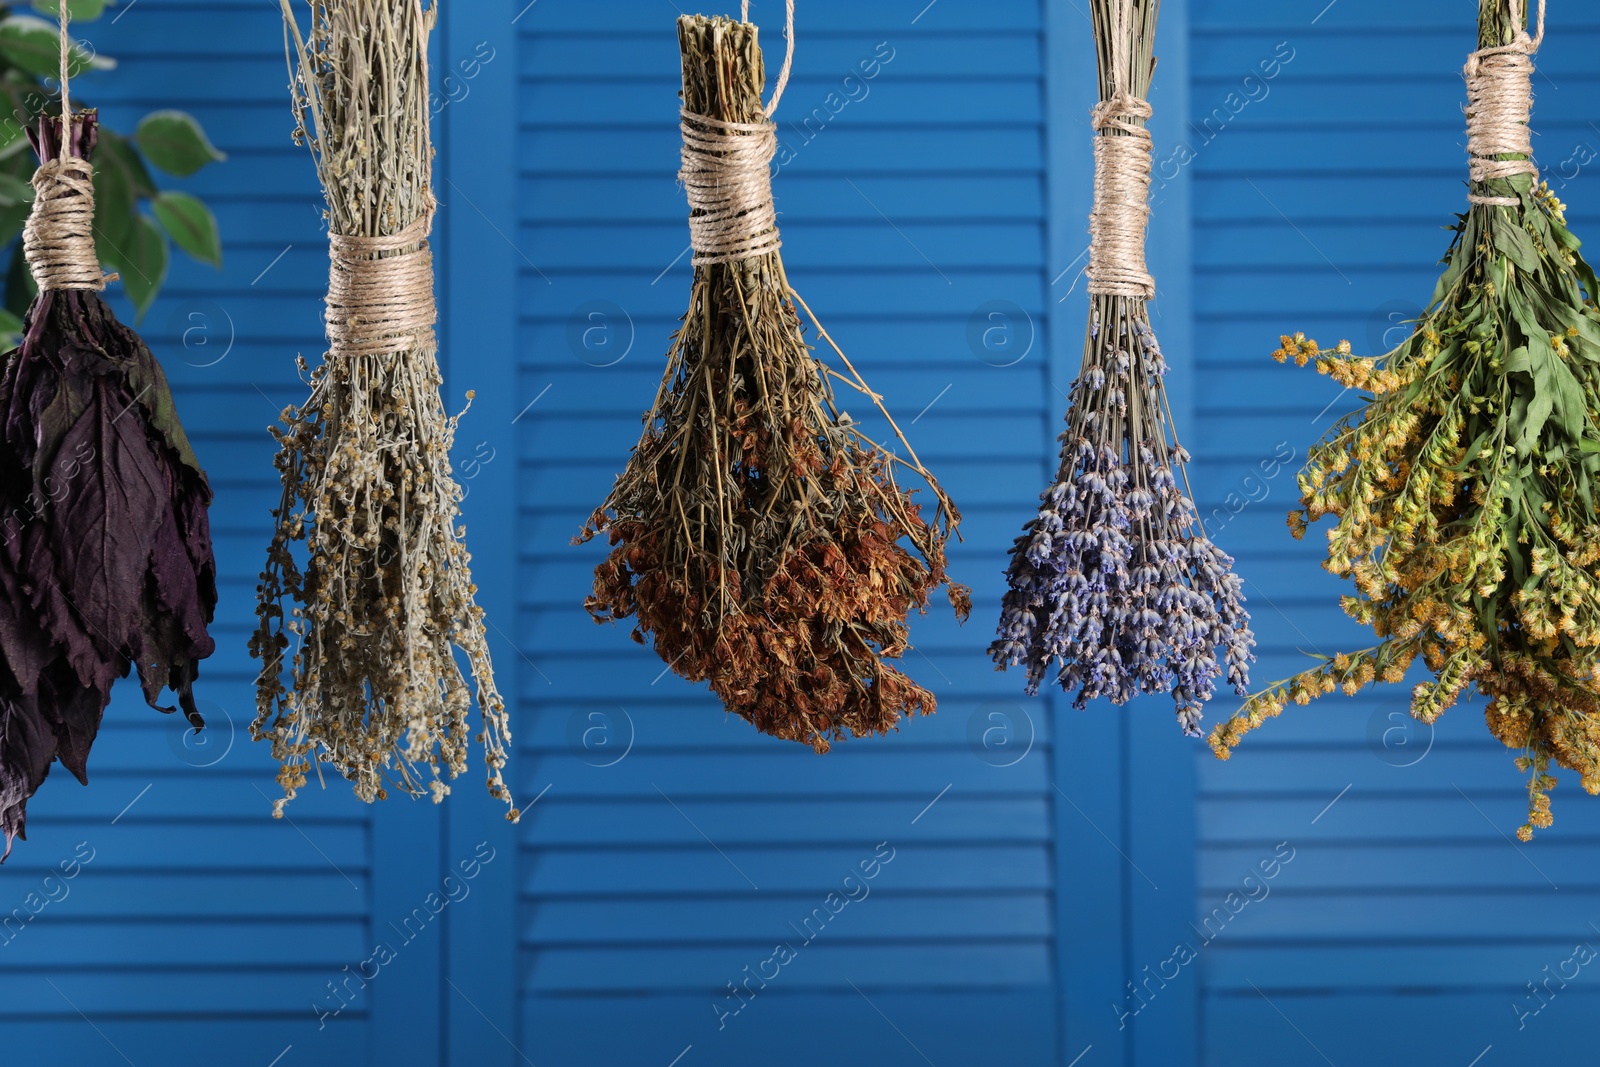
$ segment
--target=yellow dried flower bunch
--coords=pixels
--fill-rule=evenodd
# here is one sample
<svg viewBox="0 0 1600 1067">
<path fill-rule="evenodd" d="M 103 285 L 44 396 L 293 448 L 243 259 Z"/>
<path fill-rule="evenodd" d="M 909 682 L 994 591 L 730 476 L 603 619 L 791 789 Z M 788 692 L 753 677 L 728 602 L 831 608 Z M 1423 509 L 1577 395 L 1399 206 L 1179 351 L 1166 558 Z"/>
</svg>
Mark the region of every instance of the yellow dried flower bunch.
<svg viewBox="0 0 1600 1067">
<path fill-rule="evenodd" d="M 1225 759 L 1246 734 L 1286 708 L 1338 690 L 1350 695 L 1375 682 L 1399 682 L 1419 657 L 1433 675 L 1412 690 L 1411 715 L 1429 724 L 1473 687 L 1488 698 L 1486 719 L 1493 736 L 1522 753 L 1516 764 L 1528 776 L 1529 814 L 1519 838 L 1550 825 L 1551 765 L 1576 770 L 1589 793 L 1600 793 L 1600 522 L 1595 495 L 1600 478 L 1600 320 L 1596 279 L 1565 223 L 1565 208 L 1546 185 L 1520 173 L 1477 184 L 1482 197 L 1514 200 L 1516 204 L 1476 204 L 1458 219 L 1442 279 L 1410 338 L 1379 358 L 1354 357 L 1347 342 L 1327 351 L 1301 334 L 1284 337 L 1273 358 L 1316 369 L 1366 396 L 1362 408 L 1341 420 L 1311 452 L 1298 481 L 1301 504 L 1287 519 L 1296 538 L 1321 518 L 1332 517 L 1325 569 L 1350 579 L 1356 591 L 1341 598 L 1345 611 L 1379 638 L 1371 647 L 1335 656 L 1254 695 L 1208 738 L 1215 753 Z"/>
</svg>

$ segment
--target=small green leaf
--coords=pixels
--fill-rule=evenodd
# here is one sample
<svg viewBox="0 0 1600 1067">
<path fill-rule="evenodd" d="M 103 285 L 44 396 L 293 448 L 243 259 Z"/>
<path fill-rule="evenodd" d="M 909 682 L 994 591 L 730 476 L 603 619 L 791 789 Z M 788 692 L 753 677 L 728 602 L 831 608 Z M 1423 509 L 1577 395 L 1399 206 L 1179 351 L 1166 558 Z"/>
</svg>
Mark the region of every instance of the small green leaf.
<svg viewBox="0 0 1600 1067">
<path fill-rule="evenodd" d="M 1519 223 L 1495 227 L 1495 248 L 1504 254 L 1524 272 L 1533 273 L 1539 268 L 1539 257 L 1531 237 Z"/>
<path fill-rule="evenodd" d="M 128 257 L 127 250 L 131 247 L 136 212 L 136 198 L 127 170 L 113 159 L 108 158 L 95 168 L 94 178 L 96 201 L 95 230 L 97 253 L 103 263 L 123 266 Z"/>
<path fill-rule="evenodd" d="M 141 151 L 153 165 L 167 173 L 180 177 L 190 176 L 209 163 L 224 160 L 227 156 L 212 145 L 197 121 L 187 113 L 175 110 L 164 110 L 150 113 L 138 125 L 135 138 Z"/>
<path fill-rule="evenodd" d="M 0 307 L 0 343 L 8 350 L 16 347 L 20 342 L 23 326 L 21 318 Z"/>
<path fill-rule="evenodd" d="M 140 320 L 153 302 L 165 279 L 168 265 L 168 252 L 166 240 L 157 224 L 147 216 L 140 214 L 136 218 L 126 255 L 128 262 L 118 264 L 125 291 L 134 304 Z"/>
<path fill-rule="evenodd" d="M 56 26 L 41 18 L 25 15 L 9 15 L 0 20 L 0 55 L 16 66 L 39 77 L 54 78 L 60 74 L 60 36 Z M 79 42 L 72 42 L 69 72 L 73 77 L 88 69 L 112 69 L 116 64 L 111 58 L 95 55 Z"/>
<path fill-rule="evenodd" d="M 31 183 L 8 173 L 0 172 L 0 207 L 11 207 L 31 203 L 34 197 L 34 190 Z"/>
<path fill-rule="evenodd" d="M 109 166 L 115 166 L 123 171 L 128 184 L 136 197 L 153 197 L 158 192 L 153 177 L 131 141 L 101 126 L 96 157 L 96 170 Z"/>
<path fill-rule="evenodd" d="M 222 262 L 222 252 L 216 220 L 207 206 L 199 199 L 187 193 L 167 190 L 153 199 L 151 206 L 156 218 L 173 242 L 193 257 L 220 269 Z"/>
<path fill-rule="evenodd" d="M 1591 317 L 1591 312 L 1584 308 L 1574 307 L 1568 309 L 1566 317 L 1570 327 L 1576 330 L 1574 349 L 1582 356 L 1592 361 L 1600 361 L 1600 323 Z"/>
<path fill-rule="evenodd" d="M 21 232 L 30 211 L 30 205 L 18 205 L 0 209 L 0 247 L 4 247 L 14 241 Z"/>
<path fill-rule="evenodd" d="M 1553 218 L 1549 220 L 1549 228 L 1556 243 L 1562 248 L 1568 251 L 1577 252 L 1583 244 L 1567 227 L 1555 222 Z"/>
<path fill-rule="evenodd" d="M 18 110 L 5 120 L 0 120 L 0 162 L 13 156 L 21 154 L 29 147 L 26 136 L 22 112 Z"/>
<path fill-rule="evenodd" d="M 17 241 L 12 244 L 12 252 L 10 265 L 6 273 L 5 295 L 4 304 L 6 310 L 19 317 L 24 314 L 38 292 L 37 287 L 25 259 L 22 242 Z"/>
<path fill-rule="evenodd" d="M 67 0 L 67 9 L 72 22 L 94 21 L 102 16 L 109 0 Z M 33 0 L 32 6 L 43 14 L 53 19 L 58 17 L 59 5 L 53 0 Z"/>
</svg>

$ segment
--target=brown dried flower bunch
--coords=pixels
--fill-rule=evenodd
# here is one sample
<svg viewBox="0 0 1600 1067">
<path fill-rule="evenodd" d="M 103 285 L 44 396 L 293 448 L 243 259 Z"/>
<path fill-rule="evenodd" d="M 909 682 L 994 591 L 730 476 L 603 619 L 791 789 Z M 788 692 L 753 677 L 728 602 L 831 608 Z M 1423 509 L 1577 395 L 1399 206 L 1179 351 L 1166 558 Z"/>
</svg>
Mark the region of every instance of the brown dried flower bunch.
<svg viewBox="0 0 1600 1067">
<path fill-rule="evenodd" d="M 705 681 L 726 707 L 773 736 L 809 744 L 820 753 L 844 736 L 886 733 L 912 712 L 932 713 L 935 696 L 889 664 L 909 647 L 906 618 L 942 585 L 963 620 L 970 609 L 970 593 L 947 577 L 945 547 L 960 517 L 855 369 L 819 325 L 815 332 L 837 354 L 842 372 L 821 361 L 807 344 L 798 308 L 816 322 L 785 276 L 773 224 L 756 237 L 772 250 L 722 263 L 699 247 L 690 303 L 641 438 L 604 504 L 592 516 L 577 541 L 606 532 L 613 549 L 597 571 L 587 607 L 597 621 L 634 618 L 633 640 L 652 645 L 673 670 L 690 681 Z M 722 18 L 687 16 L 679 20 L 686 136 L 759 136 L 770 123 L 761 103 L 764 69 L 755 26 Z M 864 394 L 894 428 L 905 458 L 870 441 L 834 401 L 832 378 Z M 931 520 L 895 480 L 896 467 L 906 467 L 930 486 L 936 511 Z M 750 150 L 725 139 L 728 153 Z"/>
<path fill-rule="evenodd" d="M 325 190 L 333 261 L 328 302 L 330 351 L 309 377 L 312 394 L 303 406 L 284 410 L 277 462 L 284 488 L 261 585 L 252 654 L 261 660 L 254 737 L 271 741 L 285 798 L 274 803 L 275 816 L 306 782 L 312 759 L 333 765 L 365 802 L 386 798 L 388 785 L 442 801 L 451 780 L 467 770 L 473 694 L 454 653 L 464 652 L 476 689 L 490 793 L 511 804 L 502 774 L 510 735 L 504 701 L 497 689 L 458 517 L 461 494 L 448 458 L 457 424 L 441 404 L 428 233 L 433 207 L 426 51 L 438 5 L 423 9 L 419 0 L 310 0 L 311 30 L 303 37 L 287 0 L 281 0 L 291 47 L 296 140 L 309 143 Z"/>
</svg>

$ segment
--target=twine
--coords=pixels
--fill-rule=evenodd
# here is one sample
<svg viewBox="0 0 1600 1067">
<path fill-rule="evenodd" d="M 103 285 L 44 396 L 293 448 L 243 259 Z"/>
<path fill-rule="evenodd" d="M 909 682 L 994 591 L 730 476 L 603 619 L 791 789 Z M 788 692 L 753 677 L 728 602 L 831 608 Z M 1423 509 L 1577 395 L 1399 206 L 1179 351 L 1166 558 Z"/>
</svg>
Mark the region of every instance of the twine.
<svg viewBox="0 0 1600 1067">
<path fill-rule="evenodd" d="M 1470 179 L 1476 184 L 1527 173 L 1537 183 L 1539 171 L 1533 160 L 1530 122 L 1533 96 L 1531 79 L 1534 68 L 1532 58 L 1544 36 L 1545 0 L 1539 0 L 1536 35 L 1528 35 L 1523 0 L 1510 0 L 1510 15 L 1518 30 L 1509 45 L 1477 50 L 1469 56 L 1464 72 L 1468 92 L 1467 122 Z M 1515 207 L 1521 203 L 1520 198 L 1485 195 L 1474 191 L 1467 197 L 1472 204 Z M 1522 160 L 1497 158 L 1508 155 L 1523 156 Z"/>
<path fill-rule="evenodd" d="M 773 95 L 765 107 L 765 112 L 769 118 L 774 114 L 789 80 L 791 72 L 795 46 L 795 30 L 794 26 L 795 0 L 786 0 L 786 36 L 787 44 L 785 58 L 776 81 Z M 742 0 L 740 21 L 749 23 L 750 0 Z"/>
<path fill-rule="evenodd" d="M 31 179 L 36 196 L 23 230 L 24 255 L 40 290 L 103 290 L 114 275 L 104 275 L 96 252 L 94 236 L 95 208 L 92 167 L 86 160 L 69 155 L 72 132 L 70 124 L 63 128 L 62 156 L 38 167 Z"/>
<path fill-rule="evenodd" d="M 1150 212 L 1149 199 L 1153 149 L 1151 136 L 1145 124 L 1153 112 L 1149 102 L 1130 91 L 1128 82 L 1133 44 L 1133 3 L 1122 0 L 1110 12 L 1108 54 L 1102 56 L 1104 73 L 1109 74 L 1109 88 L 1091 113 L 1091 127 L 1096 131 L 1094 197 L 1090 223 L 1091 244 L 1087 275 L 1090 294 L 1150 299 L 1155 293 L 1154 280 L 1146 268 L 1145 237 Z"/>
<path fill-rule="evenodd" d="M 777 251 L 781 247 L 771 186 L 771 165 L 777 146 L 776 126 L 771 122 L 735 123 L 684 110 L 680 114 L 683 148 L 679 180 L 683 184 L 691 209 L 689 222 L 694 266 L 737 262 Z M 771 119 L 790 79 L 795 43 L 794 0 L 786 0 L 786 55 L 764 114 Z M 740 21 L 749 23 L 749 0 L 742 0 Z"/>
<path fill-rule="evenodd" d="M 1145 237 L 1150 210 L 1149 195 L 1152 165 L 1152 139 L 1143 123 L 1154 113 L 1148 102 L 1124 92 L 1097 105 L 1092 113 L 1092 126 L 1096 130 L 1094 200 L 1090 222 L 1091 238 L 1088 291 L 1093 294 L 1148 298 L 1155 294 L 1154 280 L 1146 268 Z"/>
<path fill-rule="evenodd" d="M 683 137 L 682 166 L 679 175 L 692 210 L 689 221 L 694 266 L 735 262 L 777 251 L 781 246 L 772 191 L 770 166 L 777 148 L 776 126 L 770 122 L 750 123 L 729 122 L 685 111 L 680 114 Z"/>
<path fill-rule="evenodd" d="M 394 355 L 417 347 L 424 334 L 432 330 L 437 318 L 433 287 L 432 253 L 427 244 L 434 212 L 431 205 L 420 217 L 393 236 L 368 236 L 330 234 L 330 276 L 326 305 L 326 329 L 333 355 Z"/>
<path fill-rule="evenodd" d="M 94 235 L 95 207 L 92 164 L 73 154 L 74 127 L 69 96 L 70 49 L 68 31 L 68 4 L 58 4 L 61 96 L 61 141 L 56 159 L 39 164 L 31 180 L 36 194 L 23 230 L 24 256 L 40 291 L 105 290 L 106 282 L 117 276 L 103 274 L 96 251 Z M 40 151 L 45 155 L 50 149 L 41 123 Z"/>
</svg>

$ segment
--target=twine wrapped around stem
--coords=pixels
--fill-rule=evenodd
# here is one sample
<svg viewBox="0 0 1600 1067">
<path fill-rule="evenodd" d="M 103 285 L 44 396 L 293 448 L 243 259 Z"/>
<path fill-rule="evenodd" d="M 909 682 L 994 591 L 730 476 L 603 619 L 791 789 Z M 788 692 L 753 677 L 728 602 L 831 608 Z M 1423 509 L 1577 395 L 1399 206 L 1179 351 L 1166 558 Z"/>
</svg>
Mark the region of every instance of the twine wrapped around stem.
<svg viewBox="0 0 1600 1067">
<path fill-rule="evenodd" d="M 1470 180 L 1476 185 L 1525 173 L 1536 180 L 1539 172 L 1532 160 L 1531 127 L 1533 57 L 1544 37 L 1546 0 L 1538 0 L 1537 31 L 1529 35 L 1522 0 L 1511 0 L 1510 16 L 1515 29 L 1511 43 L 1481 48 L 1471 54 L 1463 70 L 1468 92 L 1467 119 Z M 1520 197 L 1494 195 L 1475 189 L 1468 194 L 1470 203 L 1491 206 L 1517 207 L 1522 203 Z"/>
<path fill-rule="evenodd" d="M 437 314 L 434 294 L 432 256 L 427 244 L 433 218 L 432 207 L 394 235 L 371 235 L 330 234 L 330 279 L 326 302 L 326 322 L 331 351 L 337 355 L 391 355 L 432 345 Z"/>
<path fill-rule="evenodd" d="M 95 248 L 94 233 L 95 207 L 92 164 L 85 158 L 64 154 L 38 167 L 32 179 L 36 199 L 23 229 L 24 256 L 40 290 L 103 290 L 115 276 L 104 274 Z"/>
<path fill-rule="evenodd" d="M 36 196 L 22 231 L 24 255 L 37 286 L 42 290 L 103 290 L 116 275 L 103 274 L 95 246 L 94 231 L 95 212 L 94 169 L 89 159 L 74 150 L 72 133 L 67 128 L 71 117 L 70 86 L 71 48 L 66 3 L 62 2 L 58 11 L 61 102 L 64 131 L 59 153 L 40 162 L 31 180 Z"/>
<path fill-rule="evenodd" d="M 1103 98 L 1093 110 L 1091 125 L 1097 133 L 1094 143 L 1095 167 L 1088 291 L 1092 294 L 1145 298 L 1154 297 L 1154 280 L 1146 268 L 1145 247 L 1152 165 L 1152 140 L 1145 122 L 1153 115 L 1151 106 L 1133 86 L 1137 82 L 1148 84 L 1148 73 L 1140 80 L 1131 54 L 1139 27 L 1134 24 L 1135 4 L 1118 4 L 1104 14 L 1104 33 L 1101 41 Z"/>
</svg>

